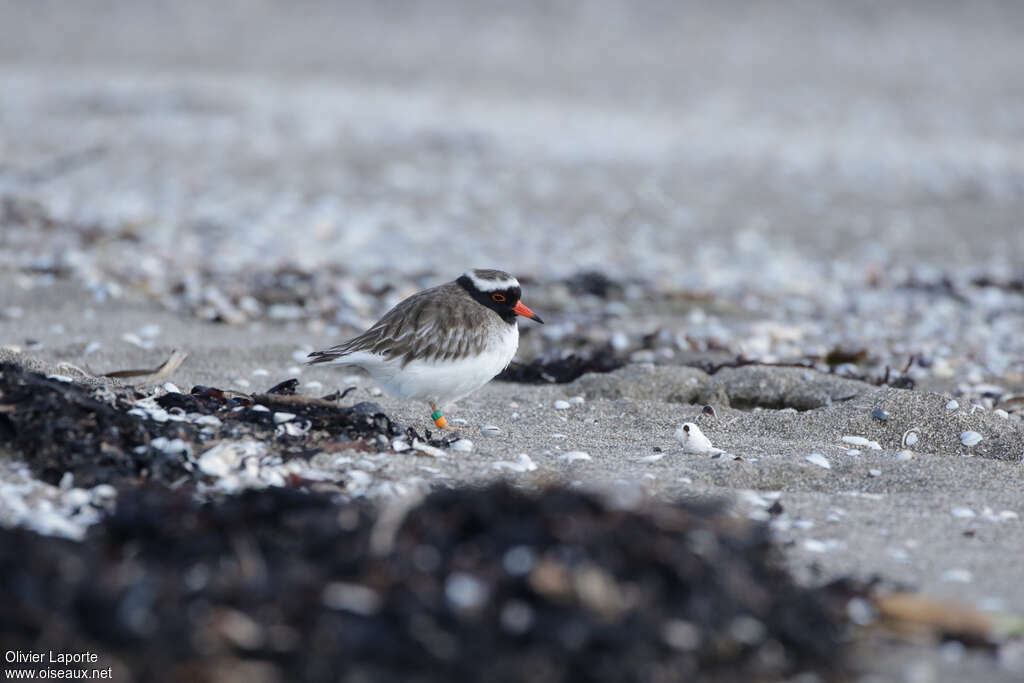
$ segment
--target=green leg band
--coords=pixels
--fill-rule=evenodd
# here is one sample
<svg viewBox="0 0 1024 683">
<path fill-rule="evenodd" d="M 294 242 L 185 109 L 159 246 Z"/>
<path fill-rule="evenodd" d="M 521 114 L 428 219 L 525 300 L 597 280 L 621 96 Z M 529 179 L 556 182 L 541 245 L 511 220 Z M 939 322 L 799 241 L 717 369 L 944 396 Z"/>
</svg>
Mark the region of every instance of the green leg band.
<svg viewBox="0 0 1024 683">
<path fill-rule="evenodd" d="M 441 410 L 436 410 L 431 414 L 430 418 L 436 422 L 439 419 L 443 417 L 443 414 Z"/>
</svg>

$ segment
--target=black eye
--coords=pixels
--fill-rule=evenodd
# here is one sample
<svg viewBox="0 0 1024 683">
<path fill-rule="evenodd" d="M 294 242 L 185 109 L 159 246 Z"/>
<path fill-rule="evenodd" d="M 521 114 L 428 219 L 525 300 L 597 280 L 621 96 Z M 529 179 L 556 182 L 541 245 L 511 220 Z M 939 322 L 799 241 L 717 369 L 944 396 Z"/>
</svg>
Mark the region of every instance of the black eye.
<svg viewBox="0 0 1024 683">
<path fill-rule="evenodd" d="M 506 298 L 505 295 L 498 293 L 494 293 L 491 297 L 493 301 L 500 303 L 506 302 Z"/>
</svg>

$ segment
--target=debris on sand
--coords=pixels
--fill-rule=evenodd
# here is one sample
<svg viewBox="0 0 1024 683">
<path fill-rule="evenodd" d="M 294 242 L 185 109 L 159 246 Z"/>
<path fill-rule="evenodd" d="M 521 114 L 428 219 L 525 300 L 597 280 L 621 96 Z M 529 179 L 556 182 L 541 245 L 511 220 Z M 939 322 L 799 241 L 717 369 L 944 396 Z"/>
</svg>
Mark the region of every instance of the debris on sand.
<svg viewBox="0 0 1024 683">
<path fill-rule="evenodd" d="M 191 456 L 207 451 L 212 442 L 253 440 L 264 444 L 282 461 L 313 455 L 340 442 L 360 441 L 374 451 L 388 450 L 393 439 L 403 432 L 374 402 L 343 407 L 332 401 L 278 393 L 252 395 L 196 385 L 189 394 L 166 392 L 159 395 L 127 387 L 89 387 L 44 376 L 11 363 L 0 364 L 0 442 L 17 452 L 35 474 L 52 485 L 71 472 L 78 486 L 153 481 L 171 485 L 225 468 L 195 467 Z M 447 448 L 448 439 L 423 439 L 430 448 Z"/>
<path fill-rule="evenodd" d="M 739 521 L 716 507 L 660 503 L 634 510 L 608 506 L 599 498 L 556 487 L 531 496 L 502 484 L 482 489 L 457 489 L 434 494 L 405 514 L 384 554 L 371 553 L 372 535 L 381 522 L 369 506 L 353 503 L 338 505 L 327 496 L 280 489 L 247 492 L 214 504 L 198 504 L 186 494 L 149 487 L 124 492 L 112 516 L 91 529 L 84 544 L 43 537 L 23 529 L 0 531 L 0 586 L 18 586 L 0 614 L 0 637 L 10 648 L 66 650 L 102 648 L 136 680 L 210 679 L 216 667 L 259 664 L 276 680 L 442 681 L 479 678 L 481 671 L 500 681 L 651 680 L 667 674 L 674 680 L 772 680 L 811 671 L 824 675 L 844 670 L 845 610 L 829 590 L 799 588 L 782 566 L 765 525 Z"/>
<path fill-rule="evenodd" d="M 526 363 L 513 361 L 496 379 L 502 381 L 533 384 L 556 383 L 569 383 L 587 373 L 608 373 L 625 366 L 625 361 L 620 358 L 609 348 L 597 349 L 586 355 L 571 354 L 566 356 L 538 358 Z"/>
</svg>

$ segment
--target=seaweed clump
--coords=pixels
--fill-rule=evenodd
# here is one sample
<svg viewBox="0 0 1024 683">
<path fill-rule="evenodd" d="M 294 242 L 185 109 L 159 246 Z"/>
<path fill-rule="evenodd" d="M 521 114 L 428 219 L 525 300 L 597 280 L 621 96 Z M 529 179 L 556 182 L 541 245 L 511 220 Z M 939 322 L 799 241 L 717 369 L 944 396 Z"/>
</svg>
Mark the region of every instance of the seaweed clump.
<svg viewBox="0 0 1024 683">
<path fill-rule="evenodd" d="M 201 505 L 182 493 L 149 486 L 122 493 L 113 516 L 91 528 L 83 544 L 48 538 L 23 530 L 0 530 L 0 637 L 10 648 L 99 651 L 136 680 L 223 680 L 223 672 L 247 671 L 261 680 L 498 681 L 763 680 L 814 670 L 827 678 L 844 670 L 842 639 L 845 618 L 828 590 L 799 588 L 781 565 L 765 525 L 736 519 L 718 508 L 673 503 L 629 510 L 577 491 L 554 487 L 531 495 L 502 484 L 481 489 L 463 488 L 436 493 L 402 515 L 353 503 L 338 504 L 326 495 L 274 488 Z"/>
</svg>

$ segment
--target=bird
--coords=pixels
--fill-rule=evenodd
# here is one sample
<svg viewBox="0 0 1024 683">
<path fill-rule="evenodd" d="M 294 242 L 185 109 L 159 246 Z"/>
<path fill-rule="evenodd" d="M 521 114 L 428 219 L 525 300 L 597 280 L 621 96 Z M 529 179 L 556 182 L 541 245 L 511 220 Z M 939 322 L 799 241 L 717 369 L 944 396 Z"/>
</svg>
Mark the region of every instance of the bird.
<svg viewBox="0 0 1024 683">
<path fill-rule="evenodd" d="M 443 409 L 480 388 L 507 367 L 517 352 L 519 339 L 518 318 L 525 317 L 543 325 L 543 320 L 521 301 L 521 286 L 517 279 L 505 271 L 493 269 L 470 269 L 453 281 L 418 292 L 401 301 L 363 333 L 341 344 L 309 354 L 308 364 L 330 364 L 361 367 L 391 396 L 427 402 L 432 410 L 431 418 L 439 429 L 454 431 L 443 414 Z"/>
</svg>

